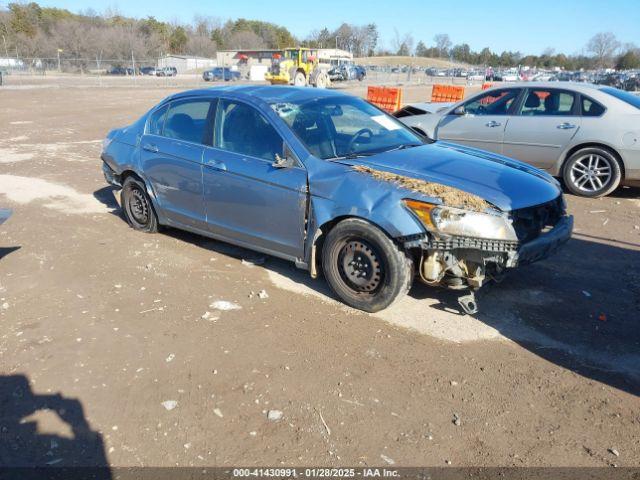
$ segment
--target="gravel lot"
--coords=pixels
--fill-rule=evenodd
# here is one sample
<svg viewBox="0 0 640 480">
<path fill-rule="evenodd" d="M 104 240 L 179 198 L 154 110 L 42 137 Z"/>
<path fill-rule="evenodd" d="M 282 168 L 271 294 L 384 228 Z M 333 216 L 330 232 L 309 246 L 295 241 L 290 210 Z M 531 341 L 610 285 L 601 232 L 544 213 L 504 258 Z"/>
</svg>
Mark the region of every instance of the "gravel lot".
<svg viewBox="0 0 640 480">
<path fill-rule="evenodd" d="M 336 303 L 322 279 L 315 281 L 285 262 L 173 229 L 153 236 L 133 232 L 122 219 L 100 169 L 101 140 L 109 129 L 129 123 L 165 96 L 181 89 L 180 80 L 131 83 L 130 78 L 105 80 L 43 77 L 11 79 L 0 90 L 0 207 L 14 208 L 14 215 L 0 230 L 0 464 L 105 464 L 121 466 L 320 465 L 472 466 L 640 466 L 640 189 L 623 188 L 608 198 L 593 200 L 567 196 L 570 212 L 576 216 L 576 235 L 556 257 L 514 272 L 504 283 L 487 287 L 480 296 L 480 313 L 473 317 L 458 314 L 455 296 L 416 284 L 406 299 L 391 309 L 371 316 Z M 429 98 L 431 87 L 415 86 L 405 90 L 405 102 Z M 362 95 L 365 87 L 346 85 L 343 89 Z"/>
</svg>

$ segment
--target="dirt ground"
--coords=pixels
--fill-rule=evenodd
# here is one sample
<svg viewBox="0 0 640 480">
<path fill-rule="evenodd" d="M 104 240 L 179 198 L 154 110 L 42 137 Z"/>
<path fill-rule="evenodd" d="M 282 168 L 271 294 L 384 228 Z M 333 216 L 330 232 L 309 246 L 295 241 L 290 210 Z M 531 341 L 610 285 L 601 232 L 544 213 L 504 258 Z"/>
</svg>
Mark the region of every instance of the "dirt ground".
<svg viewBox="0 0 640 480">
<path fill-rule="evenodd" d="M 480 313 L 473 317 L 459 314 L 455 296 L 416 284 L 406 299 L 387 311 L 369 316 L 335 302 L 322 279 L 314 281 L 291 264 L 198 236 L 170 230 L 154 235 L 139 234 L 126 225 L 101 174 L 100 143 L 108 129 L 129 123 L 179 86 L 114 84 L 110 89 L 91 82 L 25 82 L 0 88 L 0 207 L 11 207 L 15 213 L 0 231 L 0 464 L 35 462 L 48 465 L 101 464 L 120 466 L 304 465 L 489 466 L 640 466 L 640 190 L 626 188 L 598 201 L 567 196 L 570 212 L 577 218 L 574 238 L 553 258 L 514 272 L 505 282 L 485 288 L 480 299 Z M 428 98 L 429 87 L 415 87 L 404 93 L 406 102 Z M 363 87 L 346 89 L 362 95 Z"/>
</svg>

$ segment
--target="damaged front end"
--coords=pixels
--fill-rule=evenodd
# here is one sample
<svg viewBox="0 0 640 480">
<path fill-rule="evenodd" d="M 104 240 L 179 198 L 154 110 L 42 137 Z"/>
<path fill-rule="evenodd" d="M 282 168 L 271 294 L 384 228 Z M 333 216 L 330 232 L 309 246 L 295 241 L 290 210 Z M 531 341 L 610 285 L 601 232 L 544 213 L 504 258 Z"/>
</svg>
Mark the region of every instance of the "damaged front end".
<svg viewBox="0 0 640 480">
<path fill-rule="evenodd" d="M 561 195 L 551 202 L 506 213 L 491 209 L 484 212 L 477 212 L 405 199 L 405 204 L 420 220 L 426 228 L 426 233 L 400 239 L 403 245 L 418 261 L 419 277 L 424 283 L 457 290 L 477 290 L 488 280 L 500 280 L 507 269 L 531 263 L 549 256 L 570 238 L 573 226 L 573 217 L 566 215 L 564 202 Z M 460 298 L 460 305 L 466 313 L 474 313 L 478 310 L 472 294 Z"/>
</svg>

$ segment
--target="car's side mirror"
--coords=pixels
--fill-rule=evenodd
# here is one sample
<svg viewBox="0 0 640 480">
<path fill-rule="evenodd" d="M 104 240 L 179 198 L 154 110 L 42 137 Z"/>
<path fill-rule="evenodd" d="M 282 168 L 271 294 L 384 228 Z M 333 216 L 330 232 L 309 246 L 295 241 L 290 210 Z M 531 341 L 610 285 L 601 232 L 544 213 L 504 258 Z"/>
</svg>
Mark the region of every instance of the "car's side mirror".
<svg viewBox="0 0 640 480">
<path fill-rule="evenodd" d="M 291 156 L 286 154 L 282 156 L 276 153 L 275 160 L 271 165 L 275 168 L 291 168 L 296 166 L 297 164 L 296 160 Z"/>
<path fill-rule="evenodd" d="M 466 115 L 466 110 L 464 106 L 462 105 L 460 105 L 453 110 L 452 114 L 454 115 L 461 116 Z"/>
</svg>

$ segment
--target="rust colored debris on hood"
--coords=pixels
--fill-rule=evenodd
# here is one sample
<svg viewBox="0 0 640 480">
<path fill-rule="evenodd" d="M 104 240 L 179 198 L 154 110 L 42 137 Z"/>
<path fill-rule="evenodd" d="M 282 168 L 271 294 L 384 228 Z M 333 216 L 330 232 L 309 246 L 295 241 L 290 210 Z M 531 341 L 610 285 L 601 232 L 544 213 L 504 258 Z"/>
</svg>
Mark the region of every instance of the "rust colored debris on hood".
<svg viewBox="0 0 640 480">
<path fill-rule="evenodd" d="M 353 169 L 359 172 L 368 174 L 378 180 L 390 182 L 395 184 L 403 188 L 424 194 L 428 196 L 441 199 L 443 205 L 461 208 L 468 210 L 481 212 L 490 207 L 489 203 L 480 197 L 456 188 L 440 184 L 417 179 L 374 169 L 361 165 L 353 166 Z"/>
</svg>

